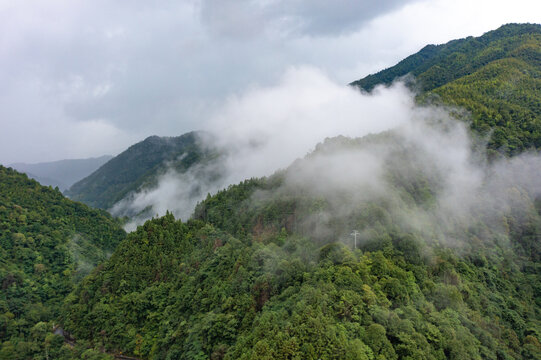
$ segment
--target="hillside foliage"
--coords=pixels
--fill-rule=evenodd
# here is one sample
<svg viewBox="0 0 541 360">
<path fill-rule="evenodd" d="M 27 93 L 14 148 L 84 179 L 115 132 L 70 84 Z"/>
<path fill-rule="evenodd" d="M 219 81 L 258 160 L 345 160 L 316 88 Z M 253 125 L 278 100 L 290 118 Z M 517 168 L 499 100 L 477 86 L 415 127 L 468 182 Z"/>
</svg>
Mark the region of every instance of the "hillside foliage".
<svg viewBox="0 0 541 360">
<path fill-rule="evenodd" d="M 66 193 L 71 198 L 97 208 L 108 209 L 132 192 L 136 191 L 143 187 L 155 185 L 157 178 L 170 168 L 183 172 L 193 164 L 203 162 L 207 156 L 212 156 L 199 145 L 198 138 L 203 134 L 195 132 L 191 132 L 177 137 L 164 137 L 152 136 L 139 143 L 133 145 L 123 152 L 109 161 L 89 176 L 74 184 Z"/>
<path fill-rule="evenodd" d="M 74 289 L 74 284 L 87 275 L 94 266 L 105 260 L 125 235 L 119 224 L 103 211 L 90 209 L 85 205 L 71 201 L 63 196 L 59 190 L 44 186 L 11 169 L 0 166 L 0 350 L 0 359 L 45 359 L 45 353 L 54 358 L 55 351 L 62 346 L 64 338 L 52 334 L 53 326 L 58 325 L 58 318 L 64 299 Z"/>
<path fill-rule="evenodd" d="M 333 137 L 317 145 L 312 153 L 268 177 L 249 179 L 208 196 L 195 207 L 192 218 L 183 222 L 170 213 L 148 221 L 127 236 L 107 213 L 64 198 L 59 191 L 43 186 L 12 170 L 0 167 L 0 359 L 110 359 L 120 355 L 142 359 L 325 359 L 410 360 L 477 359 L 541 359 L 541 187 L 541 162 L 536 152 L 522 153 L 540 145 L 540 25 L 508 25 L 482 36 L 427 47 L 392 68 L 354 83 L 367 91 L 411 72 L 417 79 L 409 85 L 419 87 L 419 104 L 443 104 L 453 111 L 470 110 L 470 127 L 488 141 L 488 152 L 473 145 L 463 123 L 441 118 L 361 138 Z M 107 209 L 131 192 L 154 183 L 168 166 L 180 172 L 219 156 L 200 147 L 197 132 L 174 138 L 151 137 L 133 146 L 72 187 L 70 197 Z M 511 157 L 490 157 L 499 151 Z"/>
<path fill-rule="evenodd" d="M 400 216 L 414 216 L 415 210 L 437 210 L 438 179 L 421 167 L 392 135 L 384 135 L 365 139 L 330 139 L 308 158 L 269 178 L 247 180 L 209 197 L 196 208 L 194 219 L 184 223 L 169 214 L 147 222 L 120 244 L 111 258 L 87 277 L 67 299 L 63 323 L 75 337 L 112 353 L 122 353 L 146 359 L 533 359 L 541 355 L 539 232 L 541 221 L 539 202 L 518 185 L 508 188 L 525 207 L 509 208 L 496 215 L 507 227 L 494 226 L 493 214 L 478 213 L 473 220 L 454 219 L 454 224 L 428 222 L 420 229 L 404 225 Z M 343 213 L 334 208 L 332 200 L 324 195 L 317 197 L 299 187 L 283 187 L 289 173 L 319 154 L 343 148 L 361 147 L 380 141 L 395 149 L 386 177 L 392 185 L 390 197 L 367 200 Z M 348 232 L 355 228 L 364 230 L 356 249 Z M 406 178 L 396 171 L 412 168 L 414 176 Z M 356 196 L 352 193 L 345 193 L 343 201 Z"/>
<path fill-rule="evenodd" d="M 434 103 L 455 106 L 466 109 L 471 112 L 471 128 L 487 139 L 488 149 L 509 155 L 516 154 L 528 149 L 541 147 L 541 50 L 541 24 L 507 24 L 496 30 L 488 32 L 481 36 L 455 40 L 442 45 L 429 45 L 390 68 L 356 81 L 350 84 L 369 92 L 377 85 L 388 85 L 400 78 L 410 74 L 413 78 L 406 79 L 414 89 L 420 93 L 419 99 L 421 103 Z"/>
</svg>

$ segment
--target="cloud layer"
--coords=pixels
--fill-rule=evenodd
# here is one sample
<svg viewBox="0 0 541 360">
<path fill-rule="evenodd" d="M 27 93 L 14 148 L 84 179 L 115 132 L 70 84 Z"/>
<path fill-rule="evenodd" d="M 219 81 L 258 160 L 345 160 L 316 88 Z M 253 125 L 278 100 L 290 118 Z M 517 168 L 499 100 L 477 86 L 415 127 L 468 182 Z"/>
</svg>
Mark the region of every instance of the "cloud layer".
<svg viewBox="0 0 541 360">
<path fill-rule="evenodd" d="M 271 175 L 277 170 L 285 169 L 283 186 L 268 193 L 258 193 L 254 199 L 258 202 L 284 195 L 303 194 L 315 199 L 322 199 L 326 205 L 317 213 L 300 224 L 314 238 L 337 235 L 336 223 L 342 221 L 346 241 L 363 204 L 376 203 L 388 208 L 395 224 L 408 231 L 425 232 L 438 231 L 427 235 L 437 241 L 446 241 L 451 245 L 464 245 L 463 240 L 455 239 L 456 233 L 440 237 L 442 230 L 467 229 L 472 219 L 482 216 L 497 230 L 501 227 L 502 217 L 511 212 L 527 213 L 533 199 L 541 194 L 541 188 L 535 180 L 541 176 L 541 157 L 531 154 L 487 164 L 483 154 L 474 152 L 475 146 L 468 130 L 467 117 L 460 121 L 450 116 L 447 109 L 439 107 L 417 107 L 414 102 L 414 95 L 399 82 L 388 88 L 379 87 L 371 94 L 365 94 L 347 86 L 335 83 L 319 70 L 309 67 L 290 68 L 275 86 L 258 87 L 230 99 L 211 118 L 209 129 L 211 135 L 202 138 L 202 145 L 219 151 L 222 155 L 217 161 L 195 166 L 183 174 L 170 170 L 157 181 L 157 186 L 132 194 L 113 208 L 115 214 L 141 214 L 126 228 L 130 230 L 150 217 L 170 211 L 184 220 L 191 215 L 195 205 L 207 195 L 249 178 Z M 372 228 L 359 228 L 361 240 L 373 236 Z M 432 200 L 428 205 L 415 198 L 429 196 Z"/>
<path fill-rule="evenodd" d="M 204 127 L 213 113 L 222 108 L 232 94 L 243 94 L 255 85 L 265 87 L 274 84 L 289 67 L 309 65 L 322 69 L 333 81 L 344 84 L 394 63 L 429 43 L 439 43 L 467 35 L 479 35 L 506 22 L 535 21 L 540 9 L 536 2 L 521 0 L 517 2 L 449 0 L 427 1 L 362 1 L 256 0 L 232 1 L 194 0 L 152 2 L 142 1 L 116 2 L 104 1 L 57 0 L 52 2 L 28 1 L 0 1 L 0 126 L 0 163 L 49 161 L 63 158 L 93 156 L 117 152 L 152 134 L 173 136 Z"/>
<path fill-rule="evenodd" d="M 309 67 L 292 68 L 285 73 L 280 82 L 274 86 L 254 88 L 241 95 L 229 98 L 225 104 L 211 116 L 207 131 L 212 135 L 202 139 L 202 146 L 217 150 L 222 155 L 216 163 L 212 163 L 203 168 L 197 167 L 184 174 L 178 174 L 171 171 L 161 178 L 156 188 L 143 190 L 116 206 L 112 211 L 117 214 L 136 213 L 151 207 L 150 216 L 163 213 L 168 209 L 185 220 L 190 215 L 196 202 L 208 193 L 214 193 L 218 190 L 252 177 L 267 176 L 290 165 L 295 159 L 301 158 L 311 151 L 317 143 L 326 138 L 346 134 L 350 136 L 361 136 L 386 130 L 407 122 L 415 111 L 413 96 L 400 82 L 389 88 L 379 88 L 372 94 L 362 94 L 356 89 L 333 82 L 319 70 Z M 210 182 L 206 180 L 212 172 L 221 174 L 220 180 Z M 195 183 L 199 191 L 189 191 Z"/>
<path fill-rule="evenodd" d="M 267 33 L 285 35 L 329 36 L 342 34 L 356 30 L 365 23 L 380 15 L 413 1 L 385 0 L 376 2 L 366 1 L 337 0 L 331 2 L 323 0 L 273 0 L 269 1 L 253 0 L 236 1 L 232 0 L 203 0 L 201 6 L 203 23 L 216 35 L 234 38 L 245 38 Z"/>
</svg>

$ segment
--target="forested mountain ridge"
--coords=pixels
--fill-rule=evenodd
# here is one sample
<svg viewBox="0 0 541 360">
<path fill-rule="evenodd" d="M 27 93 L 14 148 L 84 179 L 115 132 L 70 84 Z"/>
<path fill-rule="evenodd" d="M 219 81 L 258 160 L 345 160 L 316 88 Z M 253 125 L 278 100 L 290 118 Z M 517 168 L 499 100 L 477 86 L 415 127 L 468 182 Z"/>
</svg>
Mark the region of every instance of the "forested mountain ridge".
<svg viewBox="0 0 541 360">
<path fill-rule="evenodd" d="M 60 311 L 56 301 L 52 308 L 61 325 L 76 341 L 63 344 L 61 337 L 50 334 L 50 323 L 34 323 L 39 317 L 26 308 L 17 318 L 11 310 L 2 314 L 5 327 L 0 359 L 52 358 L 61 359 L 110 359 L 118 353 L 143 359 L 361 359 L 373 360 L 416 359 L 541 359 L 541 176 L 541 159 L 534 153 L 517 154 L 525 148 L 527 136 L 506 123 L 500 130 L 502 141 L 513 144 L 518 135 L 525 147 L 507 147 L 507 153 L 515 156 L 487 160 L 485 152 L 474 147 L 464 124 L 426 106 L 421 113 L 425 116 L 397 129 L 360 138 L 335 137 L 318 144 L 313 152 L 270 177 L 245 180 L 200 201 L 189 221 L 176 220 L 170 213 L 147 222 L 120 242 L 109 259 L 99 265 L 66 296 Z M 114 166 L 107 164 L 90 177 L 100 186 L 83 182 L 87 201 L 110 201 L 106 196 L 120 196 L 151 183 L 165 167 L 178 166 L 180 171 L 218 156 L 213 152 L 201 153 L 194 133 L 178 138 L 150 138 L 127 150 Z M 467 98 L 495 113 L 486 121 L 507 117 L 505 103 L 487 103 L 502 86 L 513 85 L 508 75 L 518 76 L 520 87 L 512 87 L 509 98 L 535 114 L 539 90 L 536 72 L 539 67 L 528 60 L 507 57 L 488 63 L 474 72 L 419 95 L 419 102 L 439 102 L 435 92 L 454 83 L 460 91 L 471 90 Z M 508 35 L 522 47 L 531 30 L 527 25 L 505 26 L 486 38 L 489 44 Z M 2 256 L 24 254 L 17 235 L 3 240 L 10 246 L 19 246 L 12 255 L 2 248 Z M 13 227 L 26 220 L 6 211 L 0 219 Z M 33 194 L 24 187 L 6 188 L 5 193 Z M 166 140 L 179 141 L 181 151 L 171 152 Z M 535 134 L 535 118 L 521 117 L 533 130 L 527 133 Z M 44 217 L 59 211 L 57 206 L 46 206 Z M 44 268 L 26 266 L 35 278 Z M 532 34 L 534 56 L 537 50 L 537 33 Z M 488 131 L 497 134 L 498 128 L 487 121 Z M 485 120 L 472 110 L 479 127 Z M 523 89 L 534 96 L 518 96 Z M 491 149 L 503 149 L 493 141 Z M 19 264 L 11 257 L 6 264 Z M 19 290 L 17 282 L 9 291 Z M 7 272 L 0 279 L 10 279 Z"/>
<path fill-rule="evenodd" d="M 130 354 L 146 359 L 476 359 L 535 359 L 541 355 L 539 245 L 540 209 L 534 194 L 514 179 L 496 179 L 497 193 L 510 194 L 505 206 L 488 209 L 483 201 L 491 201 L 492 186 L 476 195 L 480 200 L 479 206 L 464 214 L 455 213 L 454 205 L 446 209 L 446 178 L 441 177 L 438 158 L 393 132 L 356 139 L 337 137 L 319 145 L 314 153 L 269 178 L 247 180 L 207 198 L 196 209 L 193 220 L 183 223 L 168 215 L 145 223 L 123 241 L 109 260 L 89 276 L 66 301 L 64 324 L 76 337 L 114 353 Z M 325 169 L 329 176 L 317 170 L 351 155 L 360 162 L 346 165 L 351 172 L 365 167 L 371 155 L 381 156 L 381 174 L 375 165 L 366 177 L 350 182 L 338 176 L 343 167 Z M 385 192 L 377 192 L 371 178 L 385 182 Z M 359 230 L 355 249 L 351 230 Z"/>
<path fill-rule="evenodd" d="M 535 55 L 536 49 L 522 48 L 530 41 L 535 40 L 537 36 L 541 34 L 541 24 L 508 24 L 497 29 L 486 33 L 479 37 L 468 37 L 463 39 L 453 40 L 443 45 L 427 45 L 417 53 L 409 56 L 394 66 L 351 83 L 351 85 L 357 86 L 367 91 L 371 91 L 378 84 L 389 84 L 398 78 L 410 74 L 418 78 L 417 84 L 422 91 L 429 91 L 464 76 L 472 73 L 491 62 L 509 57 L 521 58 L 525 55 L 524 50 L 533 51 L 530 55 Z M 533 61 L 537 61 L 534 56 Z"/>
<path fill-rule="evenodd" d="M 126 235 L 119 224 L 104 211 L 92 209 L 83 204 L 74 202 L 66 198 L 57 190 L 43 186 L 26 176 L 11 169 L 0 166 L 0 339 L 0 359 L 32 359 L 44 358 L 47 353 L 54 359 L 54 353 L 63 345 L 63 338 L 52 334 L 53 325 L 58 323 L 58 318 L 63 301 L 73 288 L 74 284 L 87 274 L 95 266 L 106 259 L 116 246 Z"/>
<path fill-rule="evenodd" d="M 433 102 L 462 107 L 472 112 L 471 128 L 484 136 L 489 137 L 488 144 L 489 149 L 507 154 L 516 154 L 528 149 L 541 147 L 541 35 L 541 24 L 508 24 L 481 36 L 455 40 L 442 45 L 429 45 L 390 68 L 356 81 L 350 84 L 369 92 L 378 84 L 389 84 L 399 78 L 409 74 L 416 79 L 411 84 L 420 94 L 420 103 Z"/>
<path fill-rule="evenodd" d="M 194 164 L 199 162 L 210 154 L 200 146 L 198 138 L 204 134 L 200 132 L 191 132 L 177 137 L 164 137 L 152 136 L 139 143 L 133 145 L 123 152 L 109 161 L 89 176 L 73 185 L 66 193 L 71 198 L 102 209 L 109 209 L 116 203 L 129 194 L 145 186 L 150 186 L 154 184 L 158 176 L 164 173 L 168 168 L 172 168 L 180 172 L 184 171 Z"/>
<path fill-rule="evenodd" d="M 541 146 L 541 99 L 539 95 L 541 87 L 541 24 L 509 24 L 476 38 L 471 37 L 436 46 L 430 45 L 391 68 L 352 83 L 365 90 L 371 90 L 377 84 L 387 84 L 404 75 L 411 74 L 415 77 L 414 88 L 421 91 L 417 99 L 423 104 L 440 104 L 470 111 L 472 116 L 465 120 L 471 124 L 471 128 L 486 140 L 489 153 L 497 152 L 510 155 Z M 86 178 L 73 185 L 66 193 L 71 198 L 99 208 L 111 210 L 114 205 L 136 193 L 156 187 L 157 182 L 170 168 L 181 174 L 195 165 L 201 165 L 214 160 L 220 155 L 202 145 L 198 138 L 205 133 L 193 132 L 178 137 L 162 138 L 154 136 L 132 146 Z M 153 215 L 149 209 L 129 209 L 115 214 L 133 216 L 140 210 L 143 218 Z M 210 178 L 219 175 L 204 173 L 196 176 Z"/>
</svg>

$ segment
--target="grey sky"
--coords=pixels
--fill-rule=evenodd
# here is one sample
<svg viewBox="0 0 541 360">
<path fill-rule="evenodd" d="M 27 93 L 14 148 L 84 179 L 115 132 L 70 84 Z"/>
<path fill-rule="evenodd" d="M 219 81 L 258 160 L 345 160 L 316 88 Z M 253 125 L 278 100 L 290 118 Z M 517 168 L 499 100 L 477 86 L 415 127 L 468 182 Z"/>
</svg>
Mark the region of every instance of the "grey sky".
<svg viewBox="0 0 541 360">
<path fill-rule="evenodd" d="M 497 1 L 445 0 L 373 1 L 335 0 L 236 0 L 130 1 L 26 0 L 20 1 L 0 0 L 0 163 L 47 161 L 118 153 L 133 143 L 153 134 L 175 136 L 188 131 L 207 127 L 232 97 L 245 94 L 256 88 L 274 86 L 291 67 L 308 65 L 319 69 L 335 83 L 344 84 L 395 63 L 428 43 L 441 43 L 455 38 L 480 34 L 509 22 L 540 22 L 541 9 L 538 0 Z"/>
</svg>

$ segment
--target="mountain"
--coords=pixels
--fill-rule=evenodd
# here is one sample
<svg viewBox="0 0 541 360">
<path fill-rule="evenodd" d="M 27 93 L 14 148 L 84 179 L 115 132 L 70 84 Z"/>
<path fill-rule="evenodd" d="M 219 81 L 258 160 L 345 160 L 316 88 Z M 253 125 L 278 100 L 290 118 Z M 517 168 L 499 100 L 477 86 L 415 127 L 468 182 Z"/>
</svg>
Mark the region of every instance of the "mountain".
<svg viewBox="0 0 541 360">
<path fill-rule="evenodd" d="M 2 281 L 13 295 L 0 308 L 1 358 L 110 359 L 114 358 L 165 359 L 495 359 L 541 359 L 541 156 L 523 150 L 535 147 L 537 106 L 539 98 L 538 25 L 507 25 L 482 37 L 459 40 L 425 52 L 428 64 L 409 85 L 419 88 L 419 104 L 447 104 L 459 121 L 427 106 L 421 117 L 400 128 L 359 138 L 333 137 L 317 145 L 314 151 L 269 177 L 249 179 L 208 196 L 195 207 L 192 218 L 182 223 L 171 214 L 149 220 L 125 237 L 108 232 L 103 239 L 116 239 L 113 253 L 80 281 L 77 275 L 62 291 L 63 299 L 42 307 L 52 314 L 43 326 L 33 309 L 40 309 L 37 297 L 57 290 L 57 280 L 15 293 L 53 266 L 37 254 L 25 258 L 41 235 L 23 235 L 47 221 L 17 213 L 15 204 L 2 213 L 0 225 L 23 233 L 9 236 L 2 243 L 2 266 L 24 266 L 27 281 L 16 283 L 2 273 Z M 173 138 L 152 137 L 133 146 L 77 184 L 73 196 L 108 209 L 136 190 L 152 187 L 169 168 L 182 175 L 206 163 L 220 162 L 220 155 L 201 145 L 201 132 Z M 35 201 L 45 214 L 62 214 L 63 207 L 21 186 L 5 188 L 6 199 L 18 195 Z M 46 231 L 52 238 L 77 230 L 77 223 L 63 217 Z M 474 144 L 468 124 L 480 135 L 490 136 L 488 148 L 511 156 L 494 156 Z M 54 248 L 54 259 L 66 265 L 65 243 L 44 242 Z M 57 194 L 65 203 L 91 210 L 23 177 L 19 180 L 49 194 Z M 472 113 L 469 119 L 454 107 L 461 98 Z M 50 333 L 51 319 L 57 320 L 65 338 Z M 89 224 L 88 231 L 102 232 L 108 222 Z M 77 253 L 102 255 L 101 246 Z M 464 70 L 485 54 L 489 61 Z M 86 222 L 100 217 L 82 211 Z M 500 46 L 504 54 L 496 60 L 491 57 Z M 503 100 L 496 95 L 509 88 Z M 193 176 L 195 185 L 204 178 Z"/>
<path fill-rule="evenodd" d="M 387 85 L 407 75 L 412 75 L 414 80 L 407 80 L 412 88 L 420 92 L 419 99 L 421 103 L 440 103 L 467 109 L 471 112 L 471 128 L 488 139 L 488 149 L 507 154 L 516 154 L 528 149 L 541 147 L 541 97 L 539 93 L 541 86 L 541 24 L 509 24 L 480 36 L 451 41 L 442 45 L 429 45 L 390 68 L 351 83 L 365 91 L 370 91 L 377 85 Z"/>
<path fill-rule="evenodd" d="M 452 111 L 461 115 L 463 107 L 472 113 L 466 120 L 480 137 L 486 139 L 489 154 L 493 156 L 499 153 L 513 155 L 541 145 L 541 98 L 538 90 L 541 86 L 540 54 L 541 36 L 541 26 L 536 24 L 509 24 L 476 38 L 471 37 L 436 46 L 430 45 L 391 68 L 352 83 L 366 91 L 372 90 L 376 84 L 389 84 L 396 79 L 411 73 L 416 80 L 409 85 L 419 91 L 419 103 L 435 103 L 455 107 Z M 162 138 L 154 136 L 134 145 L 86 178 L 73 185 L 66 193 L 71 198 L 102 209 L 114 210 L 116 215 L 134 217 L 149 218 L 157 212 L 150 203 L 150 198 L 157 194 L 145 195 L 173 168 L 176 176 L 217 159 L 218 153 L 202 146 L 198 138 L 204 134 L 194 132 L 177 137 Z M 221 176 L 207 169 L 185 181 L 193 184 Z M 199 194 L 199 189 L 186 189 L 189 194 Z M 201 198 L 195 195 L 190 198 Z"/>
<path fill-rule="evenodd" d="M 50 358 L 58 358 L 63 339 L 50 332 L 58 321 L 64 299 L 73 290 L 74 286 L 98 264 L 106 259 L 125 235 L 120 225 L 104 211 L 91 209 L 85 205 L 67 199 L 59 191 L 44 186 L 13 169 L 0 166 L 0 339 L 0 359 L 45 359 L 47 353 Z"/>
<path fill-rule="evenodd" d="M 190 166 L 207 160 L 213 156 L 211 152 L 200 145 L 200 138 L 205 135 L 200 132 L 192 132 L 176 137 L 164 137 L 152 136 L 132 146 L 109 161 L 89 176 L 74 184 L 66 193 L 72 200 L 81 201 L 91 206 L 104 209 L 108 209 L 131 193 L 143 188 L 155 185 L 158 178 L 171 168 L 179 172 L 186 171 Z"/>
<path fill-rule="evenodd" d="M 448 132 L 449 124 L 444 124 L 445 131 L 423 128 L 428 140 L 419 143 L 397 131 L 355 139 L 341 137 L 325 140 L 312 154 L 268 178 L 247 180 L 209 197 L 197 206 L 194 219 L 184 223 L 169 215 L 149 221 L 132 233 L 117 247 L 110 259 L 97 269 L 66 299 L 63 325 L 80 341 L 113 354 L 123 354 L 148 359 L 487 359 L 533 359 L 541 356 L 540 249 L 541 208 L 534 177 L 532 183 L 524 182 L 527 168 L 539 175 L 539 160 L 531 157 L 490 165 L 485 178 L 476 177 L 477 164 L 452 167 L 456 160 L 447 157 L 456 150 L 456 141 L 443 142 L 439 136 Z"/>
<path fill-rule="evenodd" d="M 62 191 L 68 189 L 71 185 L 89 175 L 113 157 L 109 155 L 105 155 L 97 158 L 77 159 L 63 160 L 57 161 L 31 164 L 21 163 L 14 163 L 9 166 L 20 172 L 24 172 L 30 177 L 47 186 L 58 187 Z"/>
</svg>

